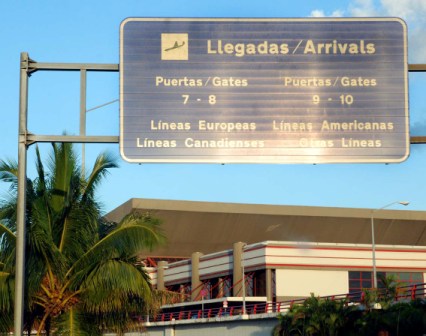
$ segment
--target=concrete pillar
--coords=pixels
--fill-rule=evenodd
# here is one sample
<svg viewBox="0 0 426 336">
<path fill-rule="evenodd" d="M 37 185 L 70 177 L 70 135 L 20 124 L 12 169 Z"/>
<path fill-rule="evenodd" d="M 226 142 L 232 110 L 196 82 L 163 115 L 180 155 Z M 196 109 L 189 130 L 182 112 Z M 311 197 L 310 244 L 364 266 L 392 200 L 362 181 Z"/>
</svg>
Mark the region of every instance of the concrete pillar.
<svg viewBox="0 0 426 336">
<path fill-rule="evenodd" d="M 233 296 L 243 296 L 242 289 L 242 277 L 243 279 L 242 270 L 242 252 L 245 245 L 246 244 L 242 242 L 238 242 L 233 244 Z"/>
<path fill-rule="evenodd" d="M 180 302 L 185 302 L 185 289 L 184 285 L 181 284 L 179 288 L 180 298 Z"/>
<path fill-rule="evenodd" d="M 266 269 L 266 294 L 267 300 L 268 302 L 272 302 L 273 298 L 273 294 L 272 287 L 273 283 L 272 278 L 272 270 L 270 269 Z"/>
<path fill-rule="evenodd" d="M 162 334 L 165 336 L 176 336 L 176 333 L 175 326 L 173 325 L 169 326 L 165 326 L 164 329 L 164 330 Z"/>
<path fill-rule="evenodd" d="M 225 296 L 224 289 L 224 278 L 218 278 L 218 297 L 223 297 Z"/>
<path fill-rule="evenodd" d="M 157 289 L 160 290 L 165 290 L 165 269 L 167 269 L 168 262 L 166 261 L 159 261 L 157 267 Z"/>
<path fill-rule="evenodd" d="M 199 272 L 199 262 L 200 258 L 203 254 L 200 252 L 194 252 L 191 257 L 191 290 L 192 288 L 191 295 L 191 300 L 194 301 L 198 297 L 200 297 L 201 285 L 202 281 L 201 283 Z"/>
</svg>

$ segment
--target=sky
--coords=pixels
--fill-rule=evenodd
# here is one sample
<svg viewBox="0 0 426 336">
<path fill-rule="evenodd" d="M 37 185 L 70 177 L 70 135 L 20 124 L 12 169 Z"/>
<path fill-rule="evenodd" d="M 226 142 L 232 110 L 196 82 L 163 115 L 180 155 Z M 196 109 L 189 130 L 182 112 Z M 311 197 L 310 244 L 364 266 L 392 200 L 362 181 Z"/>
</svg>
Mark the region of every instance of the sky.
<svg viewBox="0 0 426 336">
<path fill-rule="evenodd" d="M 155 1 L 135 0 L 92 0 L 56 1 L 50 0 L 38 1 L 2 0 L 0 4 L 0 57 L 2 68 L 0 75 L 0 159 L 17 159 L 18 141 L 19 61 L 21 52 L 28 52 L 30 57 L 37 62 L 119 64 L 119 25 L 127 17 L 265 17 L 296 18 L 319 17 L 361 17 L 394 16 L 403 18 L 407 22 L 409 41 L 409 63 L 426 64 L 426 46 L 424 39 L 426 28 L 426 0 L 351 0 L 335 1 L 235 0 L 159 0 Z M 298 164 L 138 164 L 125 162 L 120 157 L 118 144 L 86 144 L 86 164 L 89 168 L 98 153 L 107 151 L 117 156 L 120 167 L 112 170 L 98 191 L 105 213 L 132 198 L 288 205 L 364 208 L 376 209 L 396 201 L 410 201 L 408 210 L 426 210 L 426 178 L 424 173 L 426 164 L 426 145 L 411 145 L 411 155 L 405 162 L 396 164 Z M 33 134 L 42 135 L 79 134 L 79 74 L 75 72 L 54 72 L 38 71 L 29 78 L 28 130 Z M 88 73 L 87 110 L 111 102 L 110 104 L 87 113 L 87 135 L 119 135 L 119 73 Z M 426 135 L 426 73 L 409 73 L 410 135 Z M 28 176 L 34 177 L 34 144 L 28 150 Z M 51 145 L 39 144 L 45 158 Z M 0 184 L 0 197 L 8 192 L 8 185 Z"/>
</svg>

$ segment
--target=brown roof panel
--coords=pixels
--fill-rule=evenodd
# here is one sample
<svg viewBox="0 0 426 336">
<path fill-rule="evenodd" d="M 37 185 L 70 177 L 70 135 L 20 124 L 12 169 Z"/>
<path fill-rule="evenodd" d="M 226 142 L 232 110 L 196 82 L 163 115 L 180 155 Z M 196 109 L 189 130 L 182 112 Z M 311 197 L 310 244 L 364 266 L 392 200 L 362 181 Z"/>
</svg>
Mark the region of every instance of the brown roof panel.
<svg viewBox="0 0 426 336">
<path fill-rule="evenodd" d="M 287 241 L 367 244 L 371 243 L 371 221 L 372 209 L 362 209 L 295 206 L 224 203 L 144 199 L 131 199 L 106 215 L 107 220 L 118 221 L 132 210 L 147 210 L 163 221 L 163 227 L 168 240 L 167 246 L 152 252 L 146 252 L 147 255 L 190 256 L 192 252 L 210 253 L 232 248 L 232 244 L 239 241 L 254 243 L 268 240 Z M 376 243 L 390 245 L 409 245 L 426 246 L 426 211 L 390 210 L 374 211 L 374 221 L 376 233 Z"/>
</svg>

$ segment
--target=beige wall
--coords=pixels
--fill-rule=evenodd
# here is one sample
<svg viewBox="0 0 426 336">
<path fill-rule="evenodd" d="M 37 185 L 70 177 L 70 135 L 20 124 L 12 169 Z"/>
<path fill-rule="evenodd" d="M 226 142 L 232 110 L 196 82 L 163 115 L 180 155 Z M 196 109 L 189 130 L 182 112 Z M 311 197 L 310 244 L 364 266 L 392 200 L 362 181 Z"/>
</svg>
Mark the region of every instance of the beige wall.
<svg viewBox="0 0 426 336">
<path fill-rule="evenodd" d="M 282 269 L 276 269 L 276 291 L 277 297 L 306 297 L 313 293 L 317 296 L 323 296 L 348 293 L 349 291 L 348 271 L 310 270 Z"/>
</svg>

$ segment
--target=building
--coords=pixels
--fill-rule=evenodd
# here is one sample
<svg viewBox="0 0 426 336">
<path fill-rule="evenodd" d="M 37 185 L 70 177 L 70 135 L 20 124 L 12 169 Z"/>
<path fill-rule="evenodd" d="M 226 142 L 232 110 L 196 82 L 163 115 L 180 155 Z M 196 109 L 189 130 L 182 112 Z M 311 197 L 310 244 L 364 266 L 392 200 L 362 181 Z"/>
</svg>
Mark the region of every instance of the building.
<svg viewBox="0 0 426 336">
<path fill-rule="evenodd" d="M 245 300 L 272 302 L 290 300 L 309 296 L 311 292 L 321 296 L 356 292 L 372 286 L 372 269 L 373 261 L 371 241 L 371 222 L 374 215 L 377 275 L 393 275 L 406 284 L 424 283 L 426 270 L 426 212 L 416 211 L 356 209 L 318 207 L 220 203 L 131 199 L 107 215 L 108 220 L 117 221 L 132 211 L 148 211 L 163 221 L 163 227 L 168 240 L 167 246 L 155 251 L 145 251 L 144 256 L 154 285 L 160 288 L 167 288 L 182 294 L 182 302 L 197 302 L 201 300 L 219 300 L 220 304 L 227 298 L 236 298 L 240 305 L 243 296 Z"/>
</svg>

